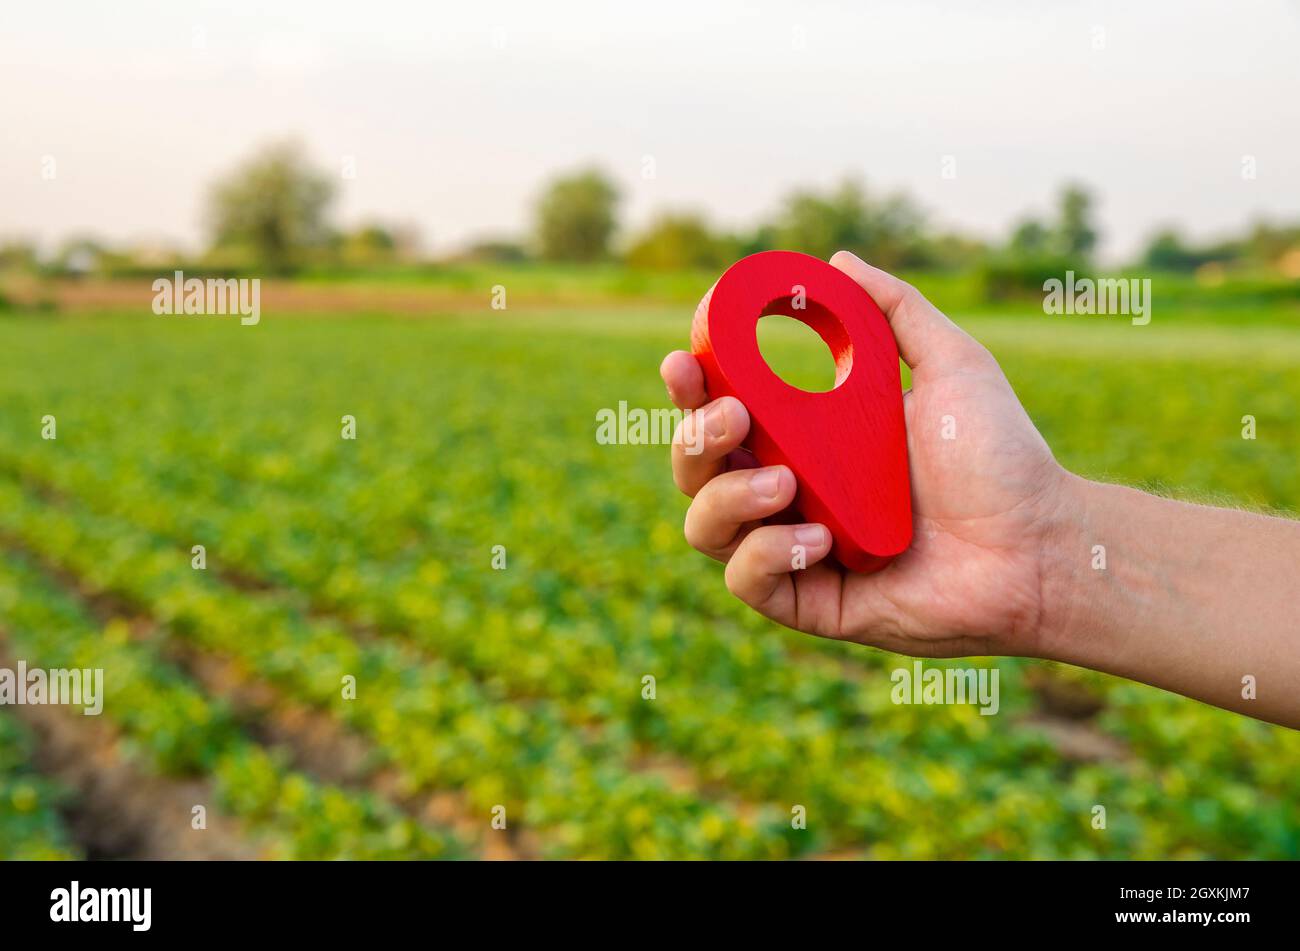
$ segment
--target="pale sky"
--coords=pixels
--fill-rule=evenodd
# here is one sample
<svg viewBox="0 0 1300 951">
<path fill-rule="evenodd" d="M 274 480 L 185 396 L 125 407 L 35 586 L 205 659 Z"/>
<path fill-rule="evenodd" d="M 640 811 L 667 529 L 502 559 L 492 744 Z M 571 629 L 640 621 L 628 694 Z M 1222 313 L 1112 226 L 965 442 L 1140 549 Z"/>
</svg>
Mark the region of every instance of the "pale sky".
<svg viewBox="0 0 1300 951">
<path fill-rule="evenodd" d="M 942 223 L 987 236 L 1002 235 L 1017 216 L 1046 209 L 1059 182 L 1079 178 L 1097 190 L 1108 255 L 1130 254 L 1158 223 L 1178 222 L 1201 238 L 1239 228 L 1255 215 L 1300 218 L 1300 0 L 1248 2 L 823 2 L 477 2 L 470 4 L 368 2 L 42 2 L 8 3 L 0 36 L 0 235 L 30 237 L 49 244 L 79 232 L 119 241 L 164 238 L 195 248 L 201 242 L 205 188 L 216 176 L 269 139 L 296 135 L 319 165 L 340 176 L 339 216 L 346 225 L 372 218 L 416 224 L 431 250 L 449 249 L 475 236 L 522 234 L 538 190 L 551 173 L 592 161 L 604 166 L 624 188 L 624 220 L 635 227 L 661 208 L 693 208 L 730 227 L 752 224 L 794 186 L 828 186 L 850 172 L 880 190 L 906 189 Z M 956 178 L 943 178 L 944 156 L 955 159 Z M 1242 177 L 1245 156 L 1253 156 L 1256 178 Z M 54 158 L 54 178 L 42 178 L 45 156 Z M 655 177 L 643 177 L 646 156 L 653 157 Z M 350 155 L 356 178 L 340 175 Z"/>
</svg>

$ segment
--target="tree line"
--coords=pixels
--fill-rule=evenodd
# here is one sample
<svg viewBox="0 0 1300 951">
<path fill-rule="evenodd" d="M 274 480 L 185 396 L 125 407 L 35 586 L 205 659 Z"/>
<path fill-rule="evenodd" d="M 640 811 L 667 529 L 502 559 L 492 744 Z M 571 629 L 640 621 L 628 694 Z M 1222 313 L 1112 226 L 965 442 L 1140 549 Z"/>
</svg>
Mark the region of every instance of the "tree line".
<svg viewBox="0 0 1300 951">
<path fill-rule="evenodd" d="M 905 193 L 877 193 L 852 176 L 827 189 L 799 189 L 783 197 L 773 213 L 746 230 L 716 229 L 700 211 L 664 211 L 641 229 L 625 230 L 620 220 L 621 190 L 613 178 L 595 166 L 558 175 L 544 185 L 533 207 L 527 235 L 474 242 L 457 255 L 461 260 L 503 262 L 534 260 L 583 264 L 617 261 L 643 269 L 720 269 L 746 254 L 772 248 L 798 250 L 824 258 L 845 248 L 890 270 L 979 269 L 991 296 L 1041 284 L 1042 276 L 1091 269 L 1099 238 L 1094 195 L 1081 183 L 1064 184 L 1048 214 L 1020 219 L 1004 239 L 987 239 L 932 226 L 929 214 Z M 374 223 L 348 231 L 333 226 L 332 211 L 337 179 L 314 165 L 296 143 L 280 142 L 264 148 L 214 183 L 208 194 L 206 265 L 284 274 L 312 265 L 368 267 L 420 256 L 414 229 Z M 1259 221 L 1240 237 L 1198 245 L 1170 226 L 1156 231 L 1132 265 L 1152 269 L 1190 272 L 1209 265 L 1295 269 L 1300 277 L 1300 224 L 1278 225 Z M 65 243 L 54 264 L 75 272 L 81 262 L 124 256 L 89 239 Z M 36 252 L 12 243 L 0 249 L 0 269 Z"/>
</svg>

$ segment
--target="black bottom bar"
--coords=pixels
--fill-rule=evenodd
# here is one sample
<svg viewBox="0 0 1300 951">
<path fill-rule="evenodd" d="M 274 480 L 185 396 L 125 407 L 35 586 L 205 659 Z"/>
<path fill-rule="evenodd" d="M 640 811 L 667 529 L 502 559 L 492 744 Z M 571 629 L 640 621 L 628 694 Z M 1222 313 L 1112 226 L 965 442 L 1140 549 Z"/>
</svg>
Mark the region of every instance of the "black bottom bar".
<svg viewBox="0 0 1300 951">
<path fill-rule="evenodd" d="M 791 863 L 787 864 L 405 863 L 0 863 L 0 898 L 6 937 L 26 933 L 88 937 L 276 937 L 336 939 L 427 928 L 446 922 L 487 925 L 492 935 L 515 924 L 535 936 L 557 934 L 613 937 L 678 925 L 730 935 L 770 928 L 773 916 L 787 916 L 791 924 L 848 926 L 865 937 L 879 926 L 945 934 L 970 928 L 972 935 L 1014 934 L 1021 925 L 1046 925 L 1054 937 L 1101 931 L 1228 938 L 1261 925 L 1274 928 L 1294 922 L 1294 866 L 1276 863 L 1052 863 Z"/>
</svg>

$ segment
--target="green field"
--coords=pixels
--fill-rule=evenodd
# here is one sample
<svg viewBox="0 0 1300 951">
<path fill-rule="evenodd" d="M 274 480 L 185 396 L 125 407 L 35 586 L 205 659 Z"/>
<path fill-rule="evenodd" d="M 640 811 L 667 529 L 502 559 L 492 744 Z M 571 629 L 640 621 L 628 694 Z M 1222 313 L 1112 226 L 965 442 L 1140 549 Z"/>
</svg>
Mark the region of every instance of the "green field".
<svg viewBox="0 0 1300 951">
<path fill-rule="evenodd" d="M 1002 711 L 893 705 L 889 671 L 908 662 L 894 655 L 807 638 L 763 621 L 727 595 L 719 566 L 688 549 L 680 530 L 686 502 L 672 487 L 665 447 L 599 445 L 595 413 L 604 407 L 668 405 L 656 368 L 666 350 L 686 344 L 690 306 L 456 313 L 417 319 L 380 313 L 281 318 L 268 310 L 257 328 L 226 318 L 154 318 L 144 301 L 138 313 L 0 315 L 0 644 L 30 665 L 104 667 L 113 757 L 158 792 L 200 789 L 231 847 L 275 857 L 822 857 L 1300 858 L 1300 735 L 1156 690 L 1040 662 L 999 659 Z M 1224 503 L 1300 511 L 1300 330 L 1289 308 L 1254 301 L 1205 313 L 1157 310 L 1146 328 L 1118 318 L 1047 317 L 1028 308 L 956 317 L 994 352 L 1061 463 L 1082 474 Z M 62 824 L 86 790 L 33 769 L 29 750 L 42 739 L 11 710 L 0 710 L 0 857 L 77 853 Z M 810 365 L 821 356 L 789 339 L 787 359 Z M 207 570 L 191 568 L 191 546 L 206 546 Z M 342 416 L 356 417 L 357 439 L 340 438 Z M 45 415 L 57 417 L 57 440 L 40 438 Z M 1241 438 L 1244 415 L 1256 417 L 1257 439 Z M 807 829 L 791 828 L 793 807 L 806 808 Z M 1092 828 L 1093 806 L 1106 807 L 1106 829 Z M 656 678 L 656 698 L 642 699 L 644 676 Z M 505 546 L 505 570 L 493 568 L 494 546 Z"/>
</svg>

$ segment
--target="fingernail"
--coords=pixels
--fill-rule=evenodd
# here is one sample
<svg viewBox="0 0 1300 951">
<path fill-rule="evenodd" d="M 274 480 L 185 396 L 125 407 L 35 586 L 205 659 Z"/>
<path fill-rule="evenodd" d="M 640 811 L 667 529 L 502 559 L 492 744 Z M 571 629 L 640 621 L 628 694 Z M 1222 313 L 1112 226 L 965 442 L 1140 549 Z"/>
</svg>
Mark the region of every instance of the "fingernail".
<svg viewBox="0 0 1300 951">
<path fill-rule="evenodd" d="M 820 547 L 826 542 L 826 531 L 823 526 L 816 524 L 798 526 L 794 532 L 796 540 L 801 544 L 810 547 Z"/>
<path fill-rule="evenodd" d="M 779 468 L 758 469 L 750 478 L 750 484 L 753 491 L 763 499 L 774 499 L 779 491 L 781 472 Z"/>
<path fill-rule="evenodd" d="M 725 435 L 727 431 L 727 426 L 724 408 L 721 404 L 714 404 L 706 411 L 704 421 L 705 429 L 708 435 L 716 439 Z"/>
</svg>

